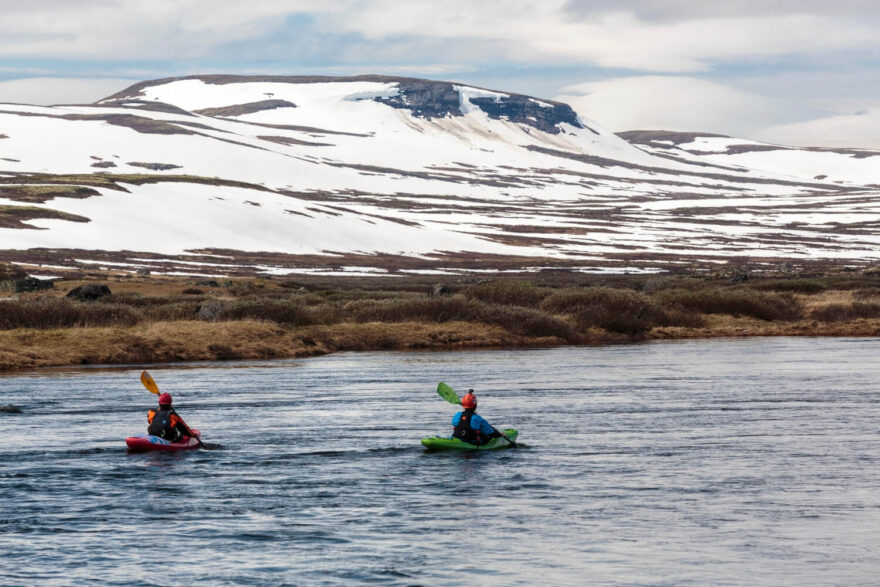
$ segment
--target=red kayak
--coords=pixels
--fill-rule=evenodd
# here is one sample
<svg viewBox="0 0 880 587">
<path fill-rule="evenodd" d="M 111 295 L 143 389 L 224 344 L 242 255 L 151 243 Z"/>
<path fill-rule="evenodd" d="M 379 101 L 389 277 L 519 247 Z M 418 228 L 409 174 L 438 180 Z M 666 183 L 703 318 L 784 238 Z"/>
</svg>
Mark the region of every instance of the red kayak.
<svg viewBox="0 0 880 587">
<path fill-rule="evenodd" d="M 193 428 L 194 437 L 186 436 L 181 440 L 176 442 L 171 442 L 162 438 L 152 435 L 143 435 L 126 438 L 125 442 L 131 451 L 168 450 L 181 450 L 194 449 L 199 447 L 200 432 Z"/>
</svg>

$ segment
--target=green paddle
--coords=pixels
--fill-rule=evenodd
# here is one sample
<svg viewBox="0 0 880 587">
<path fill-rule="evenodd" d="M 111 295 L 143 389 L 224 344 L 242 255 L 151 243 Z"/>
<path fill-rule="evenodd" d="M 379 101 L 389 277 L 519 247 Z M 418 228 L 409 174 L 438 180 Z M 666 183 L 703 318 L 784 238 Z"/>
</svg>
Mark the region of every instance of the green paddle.
<svg viewBox="0 0 880 587">
<path fill-rule="evenodd" d="M 452 404 L 457 405 L 461 405 L 461 400 L 450 386 L 443 382 L 439 382 L 437 392 L 443 399 Z"/>
<path fill-rule="evenodd" d="M 140 378 L 142 383 L 147 390 L 156 395 L 160 395 L 160 394 L 157 384 L 148 372 L 143 371 Z M 183 426 L 191 437 L 195 438 L 202 449 L 207 449 L 206 445 L 201 441 L 199 436 L 196 436 L 178 413 L 177 413 L 172 406 L 171 412 L 179 417 Z"/>
<path fill-rule="evenodd" d="M 461 405 L 461 400 L 453 389 L 447 384 L 443 382 L 440 382 L 437 389 L 438 393 L 443 399 L 452 404 L 457 405 Z M 513 447 L 517 447 L 516 443 L 505 435 L 493 427 L 493 430 L 496 432 Z"/>
</svg>

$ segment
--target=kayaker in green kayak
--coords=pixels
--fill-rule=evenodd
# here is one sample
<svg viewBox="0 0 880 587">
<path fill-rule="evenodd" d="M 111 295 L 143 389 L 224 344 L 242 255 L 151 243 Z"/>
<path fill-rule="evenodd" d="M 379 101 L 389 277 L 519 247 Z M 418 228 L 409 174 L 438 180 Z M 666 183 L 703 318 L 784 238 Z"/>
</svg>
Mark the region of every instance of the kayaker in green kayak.
<svg viewBox="0 0 880 587">
<path fill-rule="evenodd" d="M 503 436 L 484 419 L 476 413 L 477 405 L 477 399 L 471 388 L 468 392 L 461 400 L 461 406 L 465 409 L 454 415 L 451 422 L 454 427 L 452 436 L 465 442 L 479 446 L 488 443 L 493 439 Z"/>
</svg>

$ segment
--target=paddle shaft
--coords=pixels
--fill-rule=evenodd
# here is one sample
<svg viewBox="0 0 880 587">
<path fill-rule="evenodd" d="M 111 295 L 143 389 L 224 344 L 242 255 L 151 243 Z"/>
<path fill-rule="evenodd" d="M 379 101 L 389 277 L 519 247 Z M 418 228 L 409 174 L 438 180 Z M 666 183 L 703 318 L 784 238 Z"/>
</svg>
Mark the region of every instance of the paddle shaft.
<svg viewBox="0 0 880 587">
<path fill-rule="evenodd" d="M 493 430 L 500 435 L 500 437 L 507 441 L 511 446 L 516 447 L 518 446 L 514 441 L 509 438 L 504 434 L 498 430 L 493 427 Z"/>
<path fill-rule="evenodd" d="M 195 435 L 192 430 L 179 415 L 172 406 L 171 412 L 178 417 L 180 421 L 184 428 L 191 437 L 196 439 L 198 443 L 201 448 L 208 449 L 201 440 L 199 436 Z"/>
</svg>

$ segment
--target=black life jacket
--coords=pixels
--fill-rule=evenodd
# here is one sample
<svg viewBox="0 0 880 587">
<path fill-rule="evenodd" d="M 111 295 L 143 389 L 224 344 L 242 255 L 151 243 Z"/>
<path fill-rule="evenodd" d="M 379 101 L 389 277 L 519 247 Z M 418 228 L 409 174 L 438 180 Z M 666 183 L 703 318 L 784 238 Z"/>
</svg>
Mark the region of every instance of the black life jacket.
<svg viewBox="0 0 880 587">
<path fill-rule="evenodd" d="M 454 428 L 453 433 L 453 437 L 475 445 L 480 445 L 483 441 L 480 432 L 471 428 L 471 418 L 475 412 L 466 410 L 461 413 L 459 422 Z"/>
<path fill-rule="evenodd" d="M 177 428 L 172 426 L 171 422 L 172 410 L 159 409 L 155 411 L 152 421 L 148 427 L 148 434 L 156 436 L 174 442 L 181 438 L 182 434 Z"/>
</svg>

